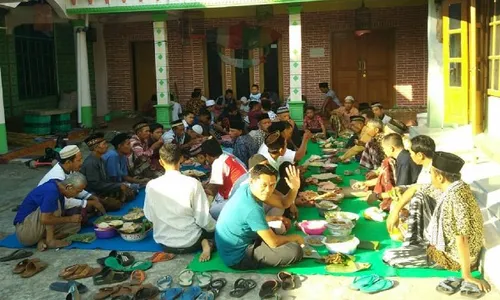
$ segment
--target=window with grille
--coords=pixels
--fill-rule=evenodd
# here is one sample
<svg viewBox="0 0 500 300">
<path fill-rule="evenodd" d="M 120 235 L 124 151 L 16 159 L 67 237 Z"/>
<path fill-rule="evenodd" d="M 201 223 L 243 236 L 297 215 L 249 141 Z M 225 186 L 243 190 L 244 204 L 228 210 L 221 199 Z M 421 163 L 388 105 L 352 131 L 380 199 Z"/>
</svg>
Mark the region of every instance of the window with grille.
<svg viewBox="0 0 500 300">
<path fill-rule="evenodd" d="M 27 24 L 16 27 L 14 31 L 18 83 L 19 99 L 28 99 L 39 98 L 48 96 L 57 95 L 56 67 L 53 32 L 43 32 L 34 30 L 33 24 Z"/>
</svg>

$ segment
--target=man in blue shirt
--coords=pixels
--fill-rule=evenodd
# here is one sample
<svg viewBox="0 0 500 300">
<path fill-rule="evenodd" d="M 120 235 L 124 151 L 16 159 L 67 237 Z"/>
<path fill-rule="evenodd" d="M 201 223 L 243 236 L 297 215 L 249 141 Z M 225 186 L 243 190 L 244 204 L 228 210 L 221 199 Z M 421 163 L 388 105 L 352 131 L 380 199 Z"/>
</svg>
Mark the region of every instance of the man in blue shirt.
<svg viewBox="0 0 500 300">
<path fill-rule="evenodd" d="M 61 240 L 65 237 L 77 233 L 80 229 L 80 224 L 83 217 L 79 214 L 73 215 L 68 217 L 64 216 L 64 198 L 73 198 L 83 191 L 87 183 L 85 177 L 80 173 L 76 172 L 68 175 L 65 180 L 61 181 L 57 180 L 51 180 L 37 187 L 28 194 L 21 204 L 15 217 L 13 222 L 16 228 L 16 235 L 19 242 L 25 246 L 32 246 L 36 244 L 38 249 L 42 251 L 48 248 L 58 248 L 67 246 L 71 243 Z"/>
<path fill-rule="evenodd" d="M 304 242 L 303 238 L 298 235 L 283 236 L 275 234 L 268 224 L 269 221 L 282 221 L 284 217 L 266 216 L 263 207 L 263 202 L 270 198 L 274 191 L 277 180 L 277 171 L 272 167 L 265 165 L 256 165 L 250 172 L 250 181 L 248 185 L 242 185 L 226 204 L 219 217 L 216 227 L 215 240 L 219 254 L 226 265 L 232 268 L 242 270 L 257 269 L 269 266 L 282 267 L 301 261 L 303 254 L 301 246 Z M 291 168 L 291 179 L 287 181 L 291 189 L 297 190 L 300 185 L 300 177 L 296 168 Z"/>
</svg>

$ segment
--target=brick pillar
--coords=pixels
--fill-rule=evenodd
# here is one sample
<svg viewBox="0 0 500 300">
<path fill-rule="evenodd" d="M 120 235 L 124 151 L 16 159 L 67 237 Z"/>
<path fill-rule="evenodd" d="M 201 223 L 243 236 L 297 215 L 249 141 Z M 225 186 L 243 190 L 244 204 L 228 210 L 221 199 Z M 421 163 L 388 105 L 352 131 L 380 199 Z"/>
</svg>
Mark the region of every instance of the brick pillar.
<svg viewBox="0 0 500 300">
<path fill-rule="evenodd" d="M 92 108 L 90 92 L 89 72 L 87 46 L 86 33 L 87 25 L 84 20 L 74 20 L 73 24 L 76 34 L 77 72 L 78 94 L 78 123 L 87 128 L 92 128 Z"/>
<path fill-rule="evenodd" d="M 301 14 L 302 6 L 298 5 L 288 6 L 289 16 L 289 44 L 290 66 L 290 97 L 289 108 L 291 117 L 300 128 L 303 123 L 303 107 L 304 103 L 302 100 L 302 63 L 301 52 L 302 48 L 301 27 Z"/>
<path fill-rule="evenodd" d="M 171 117 L 172 104 L 170 103 L 169 76 L 168 46 L 167 29 L 167 13 L 153 14 L 153 21 L 155 57 L 156 79 L 156 89 L 158 102 L 156 106 L 157 122 L 163 125 L 167 128 L 170 128 L 172 118 Z"/>
</svg>

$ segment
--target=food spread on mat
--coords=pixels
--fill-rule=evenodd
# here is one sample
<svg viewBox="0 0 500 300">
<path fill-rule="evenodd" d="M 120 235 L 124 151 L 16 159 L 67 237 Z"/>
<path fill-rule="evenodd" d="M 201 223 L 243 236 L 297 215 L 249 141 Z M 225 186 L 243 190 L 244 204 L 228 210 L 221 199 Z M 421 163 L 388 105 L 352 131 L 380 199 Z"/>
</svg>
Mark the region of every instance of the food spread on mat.
<svg viewBox="0 0 500 300">
<path fill-rule="evenodd" d="M 202 177 L 206 175 L 204 172 L 198 170 L 190 169 L 192 170 L 187 170 L 180 172 L 184 175 L 192 177 Z"/>
<path fill-rule="evenodd" d="M 127 214 L 123 216 L 123 220 L 127 221 L 131 221 L 138 220 L 144 217 L 144 213 L 142 209 L 138 208 L 135 208 L 131 210 Z"/>
<path fill-rule="evenodd" d="M 321 174 L 315 174 L 311 175 L 311 177 L 316 178 L 320 180 L 329 180 L 334 178 L 338 178 L 341 176 L 331 173 L 323 173 Z"/>
<path fill-rule="evenodd" d="M 311 235 L 313 236 L 307 236 L 304 238 L 305 242 L 311 246 L 320 246 L 324 245 L 322 243 L 324 237 L 322 236 L 317 236 Z"/>
<path fill-rule="evenodd" d="M 378 222 L 383 222 L 385 218 L 387 215 L 387 213 L 377 207 L 369 207 L 371 208 L 367 208 L 363 213 L 364 218 L 368 220 L 372 220 Z"/>
<path fill-rule="evenodd" d="M 331 254 L 325 257 L 324 258 L 325 263 L 328 264 L 344 264 L 350 259 L 349 256 L 339 253 L 335 253 L 337 254 Z"/>
<path fill-rule="evenodd" d="M 325 201 L 325 200 L 316 204 L 317 207 L 324 210 L 333 210 L 338 208 L 338 205 L 335 204 L 330 201 Z"/>
<path fill-rule="evenodd" d="M 305 179 L 305 183 L 312 185 L 317 185 L 319 184 L 319 180 L 316 178 L 310 177 Z"/>
</svg>

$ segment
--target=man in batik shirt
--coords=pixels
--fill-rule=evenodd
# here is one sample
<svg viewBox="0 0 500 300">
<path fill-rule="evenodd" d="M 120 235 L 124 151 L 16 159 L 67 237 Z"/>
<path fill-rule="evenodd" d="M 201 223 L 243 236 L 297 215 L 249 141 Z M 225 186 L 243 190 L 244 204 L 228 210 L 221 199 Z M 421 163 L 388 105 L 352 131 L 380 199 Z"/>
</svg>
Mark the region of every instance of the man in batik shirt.
<svg viewBox="0 0 500 300">
<path fill-rule="evenodd" d="M 234 141 L 233 148 L 233 155 L 239 159 L 248 167 L 250 157 L 257 153 L 258 148 L 254 141 L 252 137 L 245 133 L 244 128 L 244 123 L 241 121 L 232 121 L 230 124 L 229 134 Z"/>
<path fill-rule="evenodd" d="M 369 121 L 366 125 L 365 133 L 372 138 L 370 140 L 367 144 L 366 142 L 365 148 L 361 156 L 360 162 L 360 166 L 365 168 L 369 170 L 375 170 L 379 168 L 385 156 L 382 148 L 381 143 L 383 136 L 383 125 L 381 121 L 374 119 Z"/>
<path fill-rule="evenodd" d="M 398 268 L 432 267 L 461 272 L 464 282 L 460 288 L 476 295 L 491 289 L 487 282 L 472 277 L 471 271 L 477 269 L 484 238 L 482 214 L 469 185 L 462 181 L 460 172 L 464 164 L 464 160 L 454 154 L 443 152 L 436 152 L 432 160 L 431 177 L 432 185 L 442 192 L 434 211 L 425 235 L 426 240 L 424 244 L 404 246 L 396 249 L 390 249 L 385 252 L 383 260 L 391 266 Z"/>
<path fill-rule="evenodd" d="M 163 145 L 163 140 L 159 139 L 150 146 L 149 143 L 151 134 L 149 124 L 146 122 L 142 121 L 132 126 L 135 133 L 130 139 L 133 154 L 129 158 L 129 163 L 132 175 L 134 176 L 145 178 L 157 178 L 163 174 L 163 170 L 157 168 L 158 164 L 151 162 L 155 152 Z"/>
</svg>

